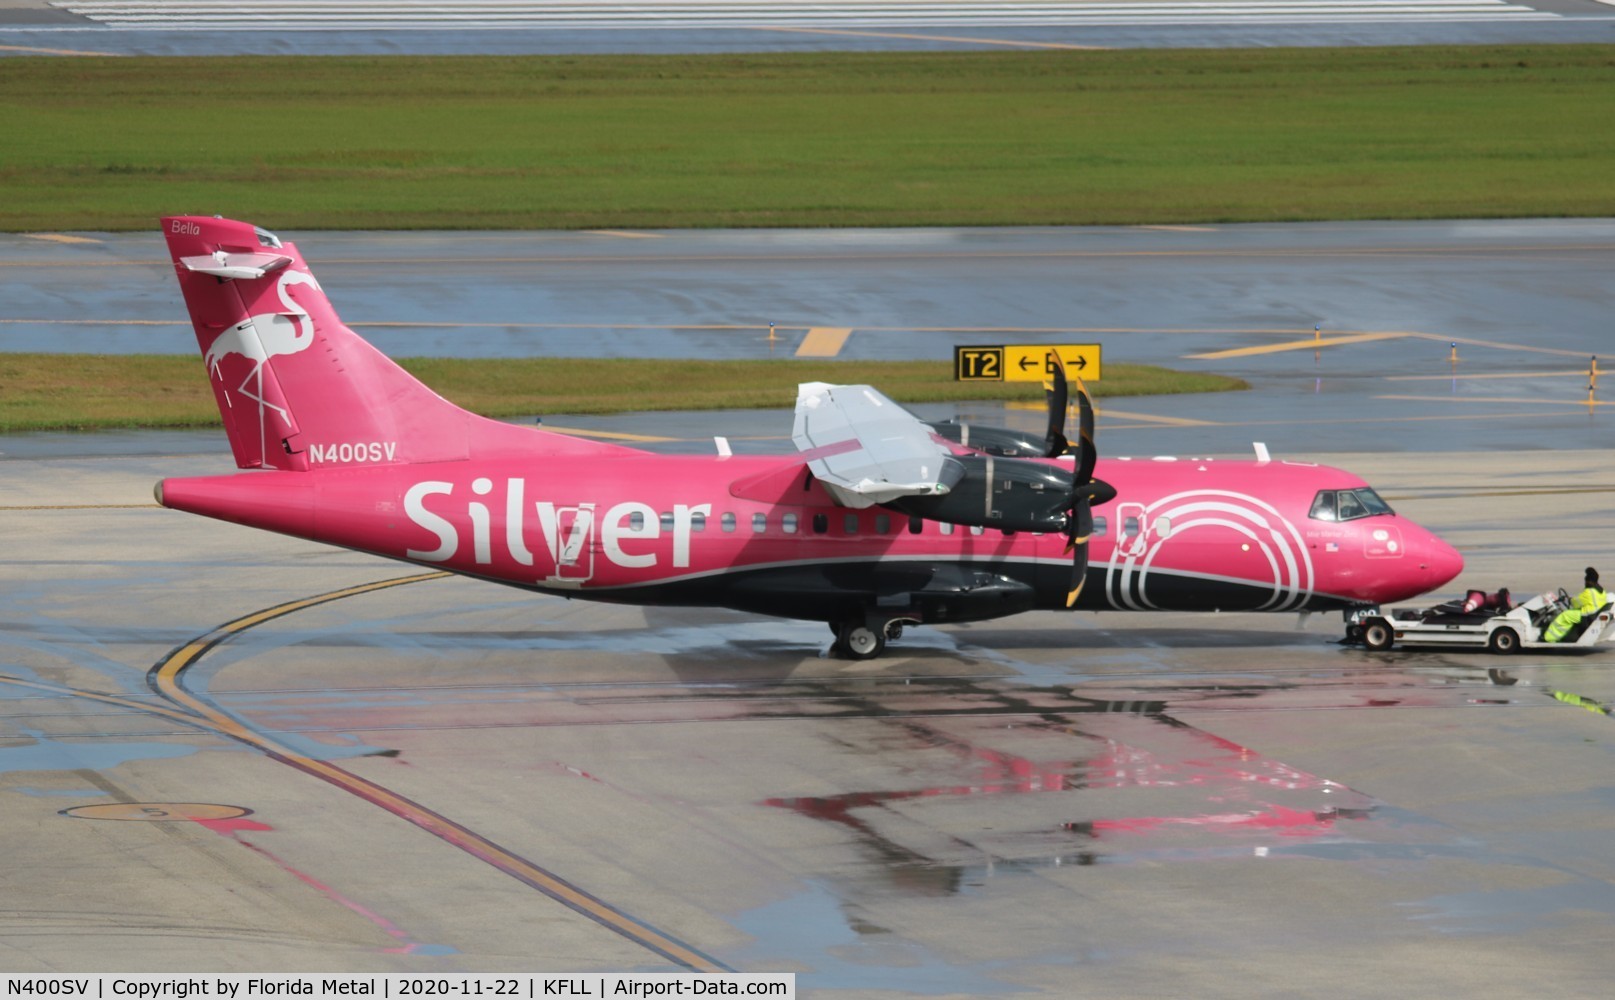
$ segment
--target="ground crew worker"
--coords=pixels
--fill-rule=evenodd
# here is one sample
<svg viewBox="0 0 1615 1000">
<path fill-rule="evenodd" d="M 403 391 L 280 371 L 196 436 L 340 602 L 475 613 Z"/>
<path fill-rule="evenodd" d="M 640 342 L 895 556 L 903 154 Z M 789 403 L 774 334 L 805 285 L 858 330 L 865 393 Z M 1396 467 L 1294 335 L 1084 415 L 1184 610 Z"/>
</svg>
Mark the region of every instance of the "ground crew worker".
<svg viewBox="0 0 1615 1000">
<path fill-rule="evenodd" d="M 1543 640 L 1549 642 L 1558 642 L 1564 639 L 1567 633 L 1586 616 L 1596 613 L 1608 600 L 1606 593 L 1599 583 L 1599 575 L 1595 568 L 1589 567 L 1585 570 L 1584 589 L 1572 600 L 1570 608 L 1558 615 L 1544 633 Z"/>
</svg>

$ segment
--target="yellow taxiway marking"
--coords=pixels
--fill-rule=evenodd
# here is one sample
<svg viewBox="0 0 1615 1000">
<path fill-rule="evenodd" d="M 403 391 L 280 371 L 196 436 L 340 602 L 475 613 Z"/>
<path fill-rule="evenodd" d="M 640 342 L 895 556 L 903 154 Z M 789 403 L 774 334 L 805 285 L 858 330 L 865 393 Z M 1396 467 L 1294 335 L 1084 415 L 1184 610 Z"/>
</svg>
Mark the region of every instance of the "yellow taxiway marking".
<svg viewBox="0 0 1615 1000">
<path fill-rule="evenodd" d="M 1414 336 L 1405 332 L 1377 332 L 1320 337 L 1195 354 L 1185 355 L 1187 359 L 1202 360 L 1213 360 L 1353 344 Z"/>
<path fill-rule="evenodd" d="M 1591 374 L 1589 370 L 1572 371 L 1460 374 L 1385 376 L 1386 381 L 1441 381 L 1464 380 L 1517 380 L 1541 378 L 1587 377 Z"/>
<path fill-rule="evenodd" d="M 216 731 L 210 723 L 189 713 L 153 703 L 81 689 L 62 686 L 4 675 L 0 675 L 0 683 L 58 695 L 75 697 L 156 715 L 204 731 Z"/>
<path fill-rule="evenodd" d="M 838 355 L 852 331 L 848 328 L 812 327 L 808 332 L 795 352 L 795 357 L 814 358 L 830 358 Z"/>
<path fill-rule="evenodd" d="M 53 233 L 30 233 L 24 234 L 27 238 L 64 244 L 98 244 L 104 241 L 92 238 Z"/>
<path fill-rule="evenodd" d="M 751 30 L 787 33 L 802 33 L 822 35 L 930 41 L 1045 49 L 1094 51 L 1107 50 L 1107 46 L 1101 46 L 988 38 L 927 35 L 907 33 L 781 26 L 751 26 Z"/>
<path fill-rule="evenodd" d="M 1481 403 L 1492 404 L 1499 403 L 1582 407 L 1615 405 L 1612 401 L 1577 399 L 1537 399 L 1518 397 L 1425 396 L 1409 395 L 1379 395 L 1376 399 L 1457 403 Z"/>
<path fill-rule="evenodd" d="M 1487 347 L 1493 349 L 1546 354 L 1571 357 L 1588 358 L 1587 352 L 1564 349 L 1539 347 L 1535 346 L 1426 333 L 1408 333 L 1407 336 L 1414 337 L 1444 344 L 1454 343 L 1465 346 Z"/>
<path fill-rule="evenodd" d="M 81 510 L 136 509 L 161 509 L 161 505 L 153 503 L 140 503 L 138 504 L 88 504 L 66 505 L 0 505 L 0 511 L 36 511 L 47 510 L 58 511 Z"/>
<path fill-rule="evenodd" d="M 183 672 L 220 643 L 255 626 L 307 608 L 371 592 L 451 576 L 448 572 L 436 571 L 369 583 L 283 603 L 233 620 L 173 651 L 150 670 L 147 683 L 166 700 L 189 710 L 191 725 L 205 719 L 208 728 L 262 751 L 277 760 L 356 795 L 485 862 L 615 932 L 685 968 L 701 972 L 730 971 L 727 966 L 670 937 L 445 816 L 333 764 L 304 755 L 266 735 L 253 730 L 229 714 L 190 692 L 182 683 Z"/>
<path fill-rule="evenodd" d="M 567 427 L 544 424 L 538 424 L 539 429 L 575 436 L 649 443 L 661 443 L 674 441 L 679 439 L 660 436 Z"/>
<path fill-rule="evenodd" d="M 594 235 L 608 236 L 633 239 L 653 239 L 664 238 L 663 234 L 656 233 L 610 230 L 592 230 L 584 232 Z"/>
<path fill-rule="evenodd" d="M 1538 411 L 1506 413 L 1467 413 L 1431 414 L 1400 416 L 1312 419 L 1284 419 L 1249 421 L 1208 421 L 1209 425 L 1228 428 L 1255 428 L 1260 427 L 1314 425 L 1334 426 L 1431 421 L 1519 420 L 1555 417 L 1555 413 Z M 1146 429 L 1160 429 L 1156 423 L 1143 424 L 1104 424 L 1100 429 L 1107 432 Z"/>
<path fill-rule="evenodd" d="M 101 57 L 119 57 L 119 53 L 99 51 L 62 49 L 39 47 L 0 45 L 0 51 L 46 55 Z"/>
<path fill-rule="evenodd" d="M 1161 425 L 1178 426 L 1217 426 L 1216 422 L 1190 418 L 1164 416 L 1117 410 L 1109 407 L 1096 407 L 1096 414 L 1109 418 L 1138 421 Z"/>
</svg>

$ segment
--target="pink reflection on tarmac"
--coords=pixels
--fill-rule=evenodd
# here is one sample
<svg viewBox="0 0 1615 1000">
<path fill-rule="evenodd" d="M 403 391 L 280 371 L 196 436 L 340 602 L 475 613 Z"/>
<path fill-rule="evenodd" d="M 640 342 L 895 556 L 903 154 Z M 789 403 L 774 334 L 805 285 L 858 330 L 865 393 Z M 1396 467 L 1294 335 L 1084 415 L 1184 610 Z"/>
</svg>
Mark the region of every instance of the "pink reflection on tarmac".
<svg viewBox="0 0 1615 1000">
<path fill-rule="evenodd" d="M 1149 715 L 1109 724 L 1041 727 L 1045 734 L 1083 739 L 1095 751 L 1085 759 L 1038 761 L 911 724 L 910 732 L 930 745 L 951 749 L 976 773 L 969 782 L 908 789 L 851 792 L 831 797 L 771 797 L 762 803 L 854 830 L 888 860 L 925 861 L 919 854 L 877 833 L 871 818 L 858 813 L 899 801 L 937 797 L 1072 792 L 1072 811 L 1081 811 L 1083 790 L 1148 789 L 1199 789 L 1187 797 L 1204 809 L 1172 815 L 1113 816 L 1064 822 L 1059 829 L 1094 839 L 1147 836 L 1172 831 L 1291 838 L 1319 837 L 1335 832 L 1340 819 L 1364 819 L 1374 810 L 1373 800 L 1341 784 L 1278 761 L 1249 748 L 1162 715 Z M 1095 730 L 1119 728 L 1123 736 Z"/>
<path fill-rule="evenodd" d="M 389 937 L 400 943 L 396 946 L 380 949 L 382 954 L 444 954 L 448 949 L 415 941 L 404 931 L 387 919 L 341 893 L 329 885 L 295 867 L 271 851 L 245 838 L 242 834 L 252 832 L 272 832 L 274 828 L 261 822 L 243 817 L 219 819 L 188 817 L 194 822 L 233 840 L 333 901 L 370 922 Z"/>
</svg>

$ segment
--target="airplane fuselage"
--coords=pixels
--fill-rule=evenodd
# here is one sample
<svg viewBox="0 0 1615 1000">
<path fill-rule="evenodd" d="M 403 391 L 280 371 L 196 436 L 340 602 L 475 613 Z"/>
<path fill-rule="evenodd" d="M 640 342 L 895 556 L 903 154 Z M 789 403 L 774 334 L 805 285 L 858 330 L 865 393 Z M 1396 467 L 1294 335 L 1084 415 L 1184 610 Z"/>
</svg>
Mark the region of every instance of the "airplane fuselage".
<svg viewBox="0 0 1615 1000">
<path fill-rule="evenodd" d="M 857 510 L 837 505 L 799 460 L 783 457 L 547 456 L 412 465 L 360 464 L 311 471 L 164 481 L 164 505 L 538 591 L 623 603 L 718 606 L 779 616 L 834 621 L 868 605 L 888 609 L 894 618 L 928 622 L 989 618 L 1038 608 L 1063 609 L 1072 578 L 1064 537 L 924 521 L 878 506 Z M 1461 564 L 1455 551 L 1415 523 L 1390 512 L 1341 521 L 1310 516 L 1320 491 L 1366 489 L 1363 480 L 1334 468 L 1288 462 L 1111 459 L 1100 470 L 1118 494 L 1096 517 L 1086 584 L 1075 608 L 1093 610 L 1319 610 L 1404 600 L 1446 582 Z"/>
<path fill-rule="evenodd" d="M 1092 403 L 1078 386 L 1076 440 L 1064 433 L 1070 399 L 1063 369 L 1050 376 L 1045 433 L 926 424 L 869 385 L 800 384 L 789 457 L 668 456 L 480 417 L 439 396 L 344 325 L 298 250 L 267 231 L 235 220 L 192 216 L 164 219 L 165 236 L 235 462 L 246 474 L 163 481 L 158 502 L 173 508 L 536 591 L 621 603 L 722 607 L 830 623 L 846 656 L 870 659 L 907 624 L 989 619 L 1035 609 L 1306 610 L 1397 602 L 1444 584 L 1463 566 L 1457 552 L 1393 511 L 1359 479 L 1335 469 L 1298 463 L 1098 459 Z"/>
</svg>

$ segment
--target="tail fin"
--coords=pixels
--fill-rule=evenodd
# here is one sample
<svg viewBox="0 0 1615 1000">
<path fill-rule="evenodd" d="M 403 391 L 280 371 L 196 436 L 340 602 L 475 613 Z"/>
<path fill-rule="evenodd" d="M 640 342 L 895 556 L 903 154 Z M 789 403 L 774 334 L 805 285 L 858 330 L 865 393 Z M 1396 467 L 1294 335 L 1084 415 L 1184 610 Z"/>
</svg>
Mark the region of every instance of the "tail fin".
<svg viewBox="0 0 1615 1000">
<path fill-rule="evenodd" d="M 631 450 L 492 421 L 468 413 L 434 393 L 343 324 L 295 247 L 248 223 L 205 217 L 163 218 L 163 229 L 238 467 L 303 471 L 317 467 L 452 461 L 495 452 L 589 453 Z"/>
</svg>

